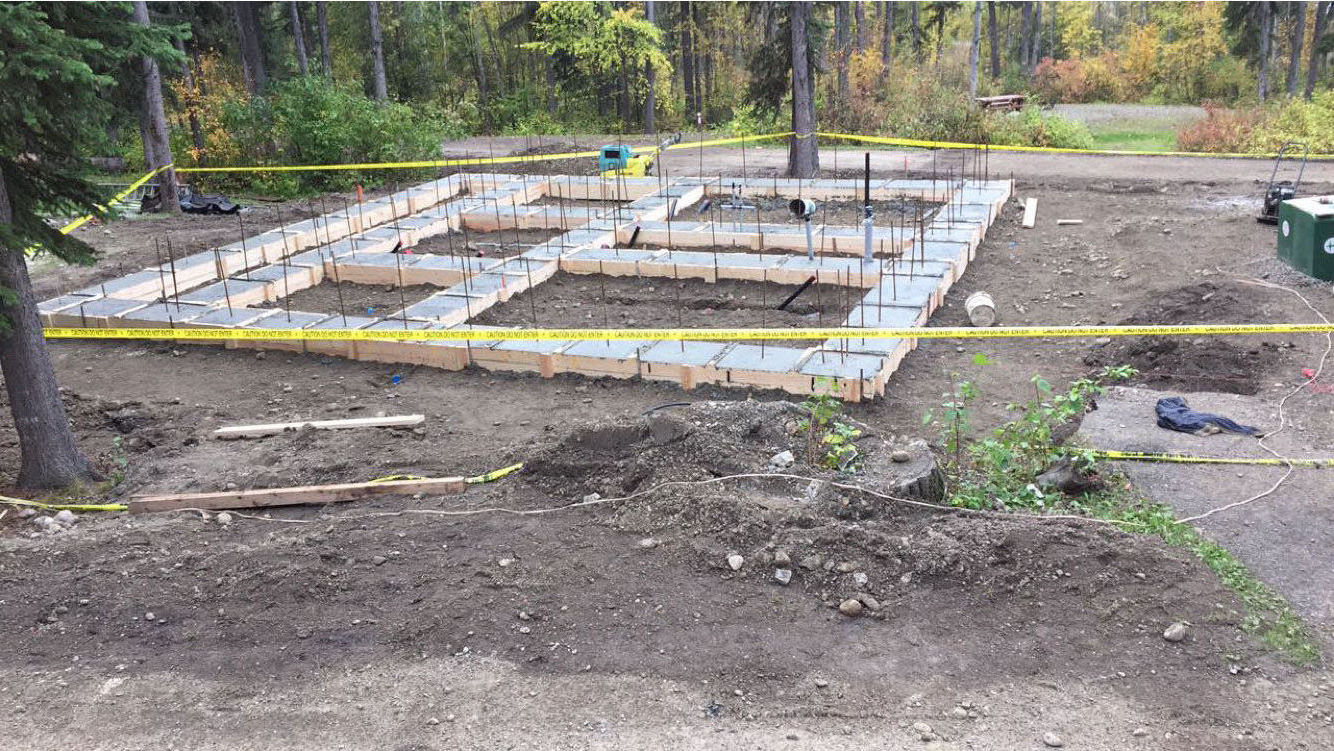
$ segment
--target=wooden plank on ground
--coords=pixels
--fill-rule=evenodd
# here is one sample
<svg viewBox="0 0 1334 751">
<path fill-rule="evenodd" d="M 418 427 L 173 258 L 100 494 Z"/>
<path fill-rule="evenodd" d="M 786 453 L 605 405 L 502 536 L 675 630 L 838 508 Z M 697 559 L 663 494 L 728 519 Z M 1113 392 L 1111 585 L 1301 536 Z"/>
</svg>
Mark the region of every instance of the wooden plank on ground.
<svg viewBox="0 0 1334 751">
<path fill-rule="evenodd" d="M 318 429 L 346 429 L 370 427 L 411 427 L 424 423 L 425 417 L 421 414 L 395 416 L 325 420 L 318 420 L 222 427 L 214 431 L 213 435 L 220 439 L 233 439 L 263 437 L 309 428 Z"/>
<path fill-rule="evenodd" d="M 1028 198 L 1025 203 L 1025 208 L 1022 223 L 1023 228 L 1033 228 L 1036 222 L 1037 198 Z"/>
<path fill-rule="evenodd" d="M 462 477 L 447 477 L 377 482 L 365 482 L 219 492 L 133 497 L 127 505 L 131 514 L 191 508 L 214 510 L 265 507 L 300 504 L 345 502 L 374 496 L 423 493 L 430 494 L 456 494 L 464 492 L 467 481 Z"/>
</svg>

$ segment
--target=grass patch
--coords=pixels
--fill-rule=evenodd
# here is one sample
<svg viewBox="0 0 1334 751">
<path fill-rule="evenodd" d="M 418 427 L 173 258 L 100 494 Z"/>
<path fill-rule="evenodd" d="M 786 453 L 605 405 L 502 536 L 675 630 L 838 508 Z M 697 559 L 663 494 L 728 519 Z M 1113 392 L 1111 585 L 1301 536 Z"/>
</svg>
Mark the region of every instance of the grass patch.
<svg viewBox="0 0 1334 751">
<path fill-rule="evenodd" d="M 1137 128 L 1101 130 L 1095 128 L 1091 129 L 1095 149 L 1150 151 L 1169 151 L 1176 150 L 1176 140 L 1175 129 L 1141 129 Z"/>
<path fill-rule="evenodd" d="M 1135 376 L 1134 368 L 1120 366 L 1106 369 L 1095 378 L 1077 380 L 1062 392 L 1037 375 L 1032 380 L 1035 398 L 1027 404 L 1009 406 L 1021 415 L 986 435 L 965 443 L 969 429 L 969 404 L 980 395 L 973 383 L 952 377 L 951 389 L 940 407 L 937 423 L 948 455 L 944 465 L 950 504 L 962 507 L 1036 513 L 1060 512 L 1110 521 L 1125 532 L 1156 535 L 1168 544 L 1193 553 L 1218 576 L 1219 582 L 1236 596 L 1246 610 L 1240 627 L 1290 663 L 1307 664 L 1320 660 L 1320 649 L 1306 625 L 1281 595 L 1261 581 L 1226 549 L 1201 535 L 1196 528 L 1178 521 L 1169 507 L 1136 494 L 1124 477 L 1103 471 L 1089 450 L 1057 442 L 1058 428 L 1082 417 L 1105 388 L 1104 383 Z M 1061 462 L 1086 479 L 1098 475 L 1104 482 L 1077 496 L 1040 486 L 1038 475 Z M 973 358 L 978 366 L 990 363 L 984 355 Z M 924 422 L 933 422 L 933 412 L 928 412 Z"/>
</svg>

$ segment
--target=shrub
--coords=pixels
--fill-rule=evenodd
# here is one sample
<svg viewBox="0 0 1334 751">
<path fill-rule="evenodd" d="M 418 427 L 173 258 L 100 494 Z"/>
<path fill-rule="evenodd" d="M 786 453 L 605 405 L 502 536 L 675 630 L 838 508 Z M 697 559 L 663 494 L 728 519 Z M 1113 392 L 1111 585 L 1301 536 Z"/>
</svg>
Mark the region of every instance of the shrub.
<svg viewBox="0 0 1334 751">
<path fill-rule="evenodd" d="M 180 163 L 219 166 L 330 164 L 429 160 L 437 157 L 442 139 L 464 135 L 466 125 L 435 107 L 375 102 L 350 85 L 336 85 L 321 76 L 304 76 L 277 83 L 268 95 L 254 98 L 225 85 L 209 87 L 210 95 L 194 105 L 204 133 L 205 148 L 195 150 L 183 115 L 177 117 L 173 138 Z M 419 177 L 427 172 L 396 170 L 338 170 L 303 172 L 199 173 L 193 179 L 207 189 L 260 192 L 285 197 L 305 191 L 347 189 L 357 184 L 370 185 Z"/>
<path fill-rule="evenodd" d="M 1327 91 L 1319 94 L 1309 101 L 1298 99 L 1290 100 L 1268 111 L 1252 131 L 1249 146 L 1251 150 L 1265 152 L 1276 152 L 1285 142 L 1294 141 L 1305 143 L 1312 153 L 1334 153 L 1334 91 Z"/>
<path fill-rule="evenodd" d="M 1183 127 L 1177 133 L 1177 148 L 1190 151 L 1270 153 L 1277 151 L 1285 142 L 1294 141 L 1306 144 L 1313 153 L 1334 153 L 1334 92 L 1319 93 L 1309 101 L 1294 99 L 1268 105 L 1234 109 L 1223 109 L 1206 103 L 1206 115 L 1204 119 Z"/>
<path fill-rule="evenodd" d="M 994 144 L 1038 146 L 1061 148 L 1093 148 L 1093 139 L 1088 127 L 1081 122 L 1060 116 L 1054 113 L 1045 113 L 1035 106 L 1029 105 L 1021 113 L 995 114 L 989 120 L 988 141 Z"/>
<path fill-rule="evenodd" d="M 1206 116 L 1202 119 L 1181 127 L 1176 134 L 1177 148 L 1186 151 L 1213 152 L 1243 152 L 1249 148 L 1253 132 L 1263 115 L 1263 110 L 1257 109 L 1244 110 L 1221 108 L 1212 103 L 1205 103 Z"/>
</svg>

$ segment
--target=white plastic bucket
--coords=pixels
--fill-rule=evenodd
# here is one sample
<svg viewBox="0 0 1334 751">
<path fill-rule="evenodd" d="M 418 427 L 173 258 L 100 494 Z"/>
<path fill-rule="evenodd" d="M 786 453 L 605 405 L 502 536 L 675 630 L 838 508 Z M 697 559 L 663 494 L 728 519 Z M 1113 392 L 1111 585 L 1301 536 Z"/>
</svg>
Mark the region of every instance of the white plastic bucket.
<svg viewBox="0 0 1334 751">
<path fill-rule="evenodd" d="M 978 291 L 970 295 L 965 302 L 965 308 L 970 322 L 976 327 L 988 327 L 995 324 L 997 317 L 994 303 L 989 293 Z"/>
</svg>

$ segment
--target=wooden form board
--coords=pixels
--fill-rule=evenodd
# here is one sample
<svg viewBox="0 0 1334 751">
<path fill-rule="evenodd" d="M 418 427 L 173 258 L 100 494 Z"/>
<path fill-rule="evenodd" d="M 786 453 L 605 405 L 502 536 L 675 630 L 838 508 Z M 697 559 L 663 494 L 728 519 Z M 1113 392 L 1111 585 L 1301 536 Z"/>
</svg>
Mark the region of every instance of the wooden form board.
<svg viewBox="0 0 1334 751">
<path fill-rule="evenodd" d="M 190 509 L 222 510 L 306 504 L 321 504 L 351 501 L 375 496 L 423 493 L 428 494 L 458 494 L 465 491 L 467 484 L 464 477 L 448 477 L 395 481 L 348 483 L 237 491 L 133 497 L 127 505 L 130 513 L 140 513 Z"/>
<path fill-rule="evenodd" d="M 221 427 L 213 431 L 213 437 L 220 439 L 231 439 L 265 437 L 309 428 L 314 429 L 333 430 L 372 427 L 410 427 L 421 424 L 425 421 L 425 416 L 420 414 L 394 416 L 303 421 Z"/>
<path fill-rule="evenodd" d="M 1036 222 L 1037 202 L 1037 198 L 1028 198 L 1025 202 L 1025 207 L 1022 222 L 1023 228 L 1033 228 Z"/>
</svg>

